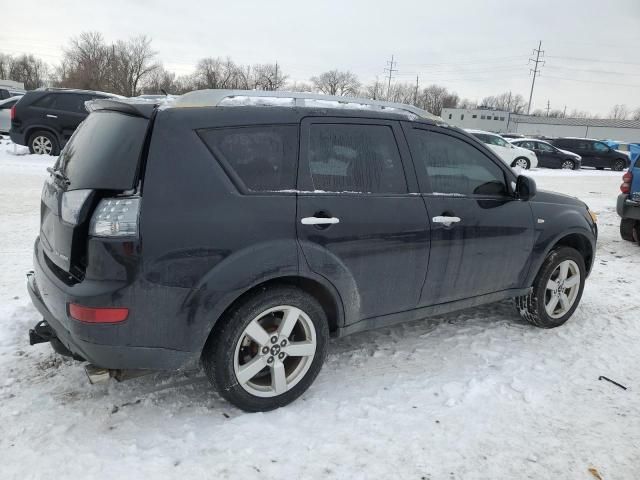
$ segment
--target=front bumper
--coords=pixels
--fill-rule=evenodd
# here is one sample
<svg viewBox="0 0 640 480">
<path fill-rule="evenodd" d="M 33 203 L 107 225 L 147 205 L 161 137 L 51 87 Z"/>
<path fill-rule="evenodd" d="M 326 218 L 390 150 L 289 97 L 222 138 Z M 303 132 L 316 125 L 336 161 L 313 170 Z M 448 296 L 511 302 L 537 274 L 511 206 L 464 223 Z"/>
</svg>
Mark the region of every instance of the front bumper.
<svg viewBox="0 0 640 480">
<path fill-rule="evenodd" d="M 178 369 L 193 357 L 193 353 L 165 348 L 127 345 L 127 341 L 115 325 L 85 324 L 70 318 L 66 312 L 66 304 L 78 301 L 78 297 L 69 294 L 47 275 L 47 266 L 42 264 L 37 243 L 34 255 L 34 271 L 27 274 L 27 289 L 34 305 L 50 328 L 55 334 L 55 338 L 76 358 L 80 357 L 97 366 L 108 369 L 171 370 Z M 100 339 L 105 343 L 97 343 L 94 339 Z M 58 348 L 53 348 L 60 352 Z"/>
<path fill-rule="evenodd" d="M 616 208 L 618 215 L 623 218 L 632 218 L 630 219 L 640 220 L 640 202 L 634 201 L 630 199 L 629 195 L 625 194 L 619 194 L 617 199 L 617 203 Z"/>
</svg>

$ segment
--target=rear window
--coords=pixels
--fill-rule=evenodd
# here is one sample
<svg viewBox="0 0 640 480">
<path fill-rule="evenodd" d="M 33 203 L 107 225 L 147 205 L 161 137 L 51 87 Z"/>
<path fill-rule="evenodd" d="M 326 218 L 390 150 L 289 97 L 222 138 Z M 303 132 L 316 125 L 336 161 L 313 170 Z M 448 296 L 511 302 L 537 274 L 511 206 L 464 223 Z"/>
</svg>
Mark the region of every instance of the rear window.
<svg viewBox="0 0 640 480">
<path fill-rule="evenodd" d="M 221 162 L 225 168 L 229 169 L 237 175 L 249 191 L 274 191 L 295 189 L 297 167 L 298 127 L 290 125 L 257 126 L 239 127 L 205 130 L 198 133 L 212 152 Z"/>
<path fill-rule="evenodd" d="M 56 165 L 70 180 L 69 189 L 101 189 L 120 190 L 131 189 L 135 185 L 137 168 L 145 137 L 148 123 L 148 119 L 107 111 L 99 111 L 90 114 L 75 132 L 63 150 Z"/>
</svg>

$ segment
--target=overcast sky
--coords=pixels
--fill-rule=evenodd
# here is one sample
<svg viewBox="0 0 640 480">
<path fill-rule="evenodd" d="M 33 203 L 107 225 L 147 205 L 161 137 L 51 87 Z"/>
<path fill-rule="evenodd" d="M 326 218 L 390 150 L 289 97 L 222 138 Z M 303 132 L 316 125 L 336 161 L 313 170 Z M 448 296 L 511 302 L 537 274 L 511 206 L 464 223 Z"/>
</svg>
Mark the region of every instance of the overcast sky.
<svg viewBox="0 0 640 480">
<path fill-rule="evenodd" d="M 546 62 L 536 83 L 532 109 L 545 108 L 548 100 L 552 109 L 582 110 L 606 115 L 614 104 L 626 104 L 631 110 L 640 107 L 640 0 L 522 1 L 439 1 L 415 0 L 367 1 L 330 0 L 307 2 L 303 0 L 217 2 L 213 1 L 89 0 L 74 2 L 60 1 L 52 2 L 15 3 L 0 30 L 0 53 L 33 53 L 49 63 L 57 63 L 68 38 L 89 30 L 99 31 L 110 41 L 140 34 L 149 35 L 165 67 L 179 74 L 190 73 L 198 59 L 207 56 L 229 56 L 239 63 L 278 62 L 291 80 L 308 81 L 310 76 L 333 68 L 352 70 L 364 84 L 385 76 L 384 69 L 392 54 L 397 61 L 393 82 L 415 82 L 417 74 L 421 85 L 438 83 L 473 101 L 509 90 L 528 97 L 531 81 L 527 60 L 541 39 Z"/>
</svg>

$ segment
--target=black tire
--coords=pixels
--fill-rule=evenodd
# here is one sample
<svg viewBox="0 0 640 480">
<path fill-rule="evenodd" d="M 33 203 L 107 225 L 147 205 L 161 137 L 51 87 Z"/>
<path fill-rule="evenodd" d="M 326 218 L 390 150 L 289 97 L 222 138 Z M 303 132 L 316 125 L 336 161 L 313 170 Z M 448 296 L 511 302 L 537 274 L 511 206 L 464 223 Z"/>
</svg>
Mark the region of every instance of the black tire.
<svg viewBox="0 0 640 480">
<path fill-rule="evenodd" d="M 596 167 L 597 170 L 604 170 L 604 167 Z"/>
<path fill-rule="evenodd" d="M 634 236 L 634 229 L 636 226 L 637 221 L 633 219 L 627 218 L 622 218 L 620 224 L 620 234 L 622 239 L 628 241 L 638 241 Z"/>
<path fill-rule="evenodd" d="M 614 171 L 621 171 L 627 168 L 627 163 L 625 160 L 621 159 L 616 159 L 612 164 L 611 169 Z"/>
<path fill-rule="evenodd" d="M 47 131 L 37 131 L 30 135 L 28 145 L 31 154 L 46 154 L 50 155 L 55 156 L 59 155 L 60 151 L 59 145 L 56 136 L 51 133 Z M 50 142 L 51 148 L 49 152 L 43 151 L 41 145 L 42 139 L 46 139 Z"/>
<path fill-rule="evenodd" d="M 325 312 L 316 299 L 304 292 L 292 286 L 276 286 L 265 288 L 248 297 L 229 311 L 227 315 L 219 321 L 209 337 L 202 354 L 202 363 L 207 376 L 217 391 L 228 401 L 244 411 L 253 412 L 272 410 L 289 404 L 307 390 L 319 373 L 326 357 L 329 337 L 329 329 Z M 240 385 L 234 371 L 234 358 L 237 344 L 243 336 L 246 327 L 264 311 L 282 305 L 288 305 L 298 308 L 307 314 L 315 329 L 316 337 L 316 350 L 310 366 L 302 378 L 292 387 L 283 394 L 269 397 L 262 397 L 252 394 Z"/>
<path fill-rule="evenodd" d="M 574 162 L 571 160 L 563 160 L 562 164 L 561 165 L 561 169 L 569 169 L 574 170 L 575 168 L 575 162 Z"/>
<path fill-rule="evenodd" d="M 523 157 L 518 157 L 512 162 L 511 167 L 516 167 L 516 163 L 519 161 L 524 160 L 525 163 L 526 161 L 526 167 L 525 165 L 524 169 L 529 170 L 531 166 L 530 162 L 527 158 Z"/>
<path fill-rule="evenodd" d="M 576 250 L 569 247 L 558 247 L 550 252 L 543 264 L 535 280 L 530 293 L 528 295 L 515 298 L 515 304 L 522 318 L 534 325 L 541 328 L 555 328 L 565 323 L 571 316 L 579 304 L 583 292 L 586 275 L 586 269 L 583 256 Z M 561 262 L 567 260 L 573 260 L 578 266 L 580 273 L 580 282 L 578 292 L 573 304 L 567 312 L 560 318 L 553 318 L 549 316 L 545 308 L 545 295 L 547 282 L 551 279 L 551 275 Z"/>
</svg>

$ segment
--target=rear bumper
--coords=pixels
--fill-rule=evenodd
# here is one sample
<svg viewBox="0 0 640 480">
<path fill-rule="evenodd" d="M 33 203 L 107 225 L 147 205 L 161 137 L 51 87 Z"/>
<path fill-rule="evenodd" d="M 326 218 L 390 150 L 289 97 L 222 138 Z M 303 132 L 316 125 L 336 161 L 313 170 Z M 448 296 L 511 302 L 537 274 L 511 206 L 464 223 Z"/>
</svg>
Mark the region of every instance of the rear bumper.
<svg viewBox="0 0 640 480">
<path fill-rule="evenodd" d="M 618 195 L 616 209 L 619 216 L 623 218 L 629 218 L 637 220 L 640 220 L 640 202 L 636 202 L 629 199 L 629 195 L 625 194 Z"/>
<path fill-rule="evenodd" d="M 66 312 L 66 305 L 71 302 L 83 301 L 76 296 L 71 295 L 49 278 L 39 258 L 37 240 L 34 255 L 34 271 L 27 274 L 27 288 L 34 305 L 54 332 L 57 338 L 71 353 L 83 358 L 97 366 L 109 369 L 125 369 L 176 370 L 193 358 L 193 353 L 165 348 L 127 345 L 118 325 L 85 324 L 70 318 Z M 102 339 L 102 343 L 87 340 L 88 339 Z M 60 308 L 64 305 L 64 311 Z"/>
<path fill-rule="evenodd" d="M 9 131 L 9 135 L 12 142 L 21 145 L 26 145 L 26 141 L 25 137 L 23 133 L 16 132 L 15 130 L 10 129 Z"/>
</svg>

